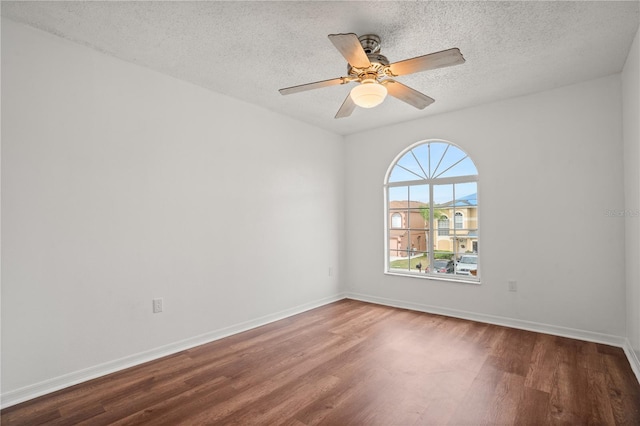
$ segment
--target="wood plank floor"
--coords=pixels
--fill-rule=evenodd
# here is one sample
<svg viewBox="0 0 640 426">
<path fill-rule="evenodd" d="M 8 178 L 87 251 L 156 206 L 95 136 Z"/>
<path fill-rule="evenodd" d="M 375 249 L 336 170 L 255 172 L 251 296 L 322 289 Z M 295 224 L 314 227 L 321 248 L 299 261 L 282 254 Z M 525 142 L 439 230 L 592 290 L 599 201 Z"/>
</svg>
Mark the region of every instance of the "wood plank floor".
<svg viewBox="0 0 640 426">
<path fill-rule="evenodd" d="M 1 414 L 2 425 L 140 425 L 199 425 L 206 424 L 243 425 L 495 425 L 587 425 L 640 424 L 640 387 L 621 348 L 349 300 L 343 300 L 287 319 L 88 382 L 5 409 Z"/>
</svg>

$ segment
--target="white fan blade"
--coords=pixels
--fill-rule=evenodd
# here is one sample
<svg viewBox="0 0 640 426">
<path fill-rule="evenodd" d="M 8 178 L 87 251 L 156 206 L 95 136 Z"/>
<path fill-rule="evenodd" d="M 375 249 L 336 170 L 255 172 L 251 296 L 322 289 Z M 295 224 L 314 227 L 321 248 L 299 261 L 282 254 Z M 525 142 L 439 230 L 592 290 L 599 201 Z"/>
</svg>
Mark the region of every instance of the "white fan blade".
<svg viewBox="0 0 640 426">
<path fill-rule="evenodd" d="M 436 101 L 434 99 L 403 84 L 391 79 L 387 79 L 380 83 L 387 87 L 388 94 L 409 104 L 419 109 L 422 109 Z"/>
<path fill-rule="evenodd" d="M 405 75 L 428 70 L 446 67 L 461 64 L 465 62 L 465 60 L 457 47 L 450 49 L 393 63 L 389 65 L 391 72 L 395 76 Z"/>
<path fill-rule="evenodd" d="M 278 90 L 282 95 L 286 95 L 306 91 L 326 87 L 343 84 L 350 82 L 346 78 L 341 77 L 338 78 L 299 85 L 281 89 Z"/>
<path fill-rule="evenodd" d="M 350 95 L 349 93 L 338 111 L 335 117 L 336 119 L 338 118 L 342 118 L 350 116 L 354 110 L 356 106 L 356 105 Z"/>
<path fill-rule="evenodd" d="M 328 36 L 331 41 L 351 66 L 358 68 L 366 68 L 372 65 L 360 42 L 357 35 L 353 33 L 349 33 L 347 34 L 332 34 Z"/>
</svg>

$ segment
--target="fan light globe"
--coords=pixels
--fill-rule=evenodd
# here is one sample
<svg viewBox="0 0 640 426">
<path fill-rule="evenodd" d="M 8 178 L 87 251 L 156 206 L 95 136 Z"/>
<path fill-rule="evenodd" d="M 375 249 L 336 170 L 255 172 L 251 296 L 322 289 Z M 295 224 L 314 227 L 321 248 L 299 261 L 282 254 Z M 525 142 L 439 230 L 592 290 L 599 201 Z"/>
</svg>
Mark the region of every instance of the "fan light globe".
<svg viewBox="0 0 640 426">
<path fill-rule="evenodd" d="M 383 102 L 387 94 L 387 90 L 386 87 L 373 80 L 365 80 L 351 90 L 350 95 L 355 104 L 364 108 L 371 108 L 376 106 Z"/>
</svg>

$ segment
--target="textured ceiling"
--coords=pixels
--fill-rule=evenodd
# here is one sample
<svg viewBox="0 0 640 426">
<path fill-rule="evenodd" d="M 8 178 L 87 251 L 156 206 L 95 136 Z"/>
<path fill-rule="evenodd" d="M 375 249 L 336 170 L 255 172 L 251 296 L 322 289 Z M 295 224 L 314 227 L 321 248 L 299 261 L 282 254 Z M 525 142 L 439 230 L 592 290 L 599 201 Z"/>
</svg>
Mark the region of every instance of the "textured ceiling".
<svg viewBox="0 0 640 426">
<path fill-rule="evenodd" d="M 81 43 L 114 56 L 299 119 L 341 134 L 349 134 L 363 130 L 596 78 L 621 71 L 639 23 L 639 1 L 569 2 L 318 2 L 313 1 L 285 2 L 185 2 L 96 2 L 3 2 L 1 15 Z M 382 53 L 392 62 L 458 46 L 466 60 L 466 64 L 396 78 L 401 82 L 436 99 L 434 104 L 420 111 L 392 97 L 375 109 L 356 109 L 351 117 L 340 119 L 333 118 L 353 84 L 325 88 L 284 96 L 278 93 L 280 88 L 347 75 L 345 61 L 327 38 L 328 34 L 350 32 L 360 35 L 374 33 L 382 38 Z"/>
</svg>

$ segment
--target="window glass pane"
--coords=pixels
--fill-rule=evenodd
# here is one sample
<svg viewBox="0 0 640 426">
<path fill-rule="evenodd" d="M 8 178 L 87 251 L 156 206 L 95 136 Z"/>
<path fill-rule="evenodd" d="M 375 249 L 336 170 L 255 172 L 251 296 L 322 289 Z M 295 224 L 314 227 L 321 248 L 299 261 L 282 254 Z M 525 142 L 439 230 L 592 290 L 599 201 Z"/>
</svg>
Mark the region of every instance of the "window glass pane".
<svg viewBox="0 0 640 426">
<path fill-rule="evenodd" d="M 408 211 L 407 220 L 407 227 L 412 229 L 421 231 L 428 228 L 428 224 L 429 216 L 428 208 L 424 208 L 422 209 L 412 209 Z"/>
<path fill-rule="evenodd" d="M 455 184 L 456 207 L 477 207 L 477 182 L 467 182 L 469 183 Z"/>
<path fill-rule="evenodd" d="M 428 253 L 418 252 L 412 255 L 410 261 L 409 260 L 410 266 L 410 270 L 414 272 L 421 273 L 425 272 L 428 267 Z"/>
<path fill-rule="evenodd" d="M 458 259 L 462 255 L 470 253 L 477 253 L 478 237 L 477 226 L 478 228 L 477 211 L 477 182 L 469 182 L 471 183 L 456 184 L 454 190 L 456 198 L 455 203 L 456 217 L 456 221 L 454 225 L 454 232 L 453 249 Z"/>
<path fill-rule="evenodd" d="M 390 259 L 393 260 L 397 258 L 406 257 L 406 246 L 403 246 L 401 236 L 403 232 L 392 230 L 389 237 L 389 251 Z"/>
<path fill-rule="evenodd" d="M 402 157 L 397 163 L 397 167 L 408 170 L 414 177 L 411 179 L 424 179 L 427 177 L 421 166 L 416 160 L 411 150 L 409 152 Z"/>
<path fill-rule="evenodd" d="M 392 170 L 391 174 L 390 172 L 389 182 L 398 182 L 409 181 L 422 180 L 418 176 L 396 165 Z"/>
<path fill-rule="evenodd" d="M 389 200 L 392 201 L 408 200 L 408 186 L 397 186 L 395 187 L 390 187 L 389 190 Z"/>
<path fill-rule="evenodd" d="M 429 144 L 422 144 L 412 149 L 413 153 L 417 159 L 418 163 L 421 167 L 427 177 L 430 177 L 429 166 Z"/>
<path fill-rule="evenodd" d="M 433 274 L 448 274 L 453 275 L 455 272 L 455 262 L 449 258 L 435 258 L 433 264 L 429 269 L 429 272 Z M 445 256 L 440 256 L 443 257 Z"/>
<path fill-rule="evenodd" d="M 468 157 L 463 160 L 454 166 L 447 170 L 441 167 L 438 172 L 440 178 L 446 177 L 461 176 L 468 176 L 477 175 L 477 170 L 472 160 Z M 458 160 L 463 157 L 462 155 Z"/>
<path fill-rule="evenodd" d="M 447 210 L 451 209 L 454 193 L 454 184 L 447 184 L 445 185 L 434 185 L 433 191 L 434 205 L 437 208 L 441 208 Z M 450 215 L 453 216 L 453 214 Z"/>
<path fill-rule="evenodd" d="M 457 230 L 455 238 L 456 243 L 455 252 L 458 257 L 463 254 L 468 253 L 474 253 L 474 242 L 477 246 L 477 233 L 473 233 L 473 234 L 465 232 L 458 232 Z"/>
<path fill-rule="evenodd" d="M 390 257 L 390 269 L 392 269 L 401 272 L 425 273 L 428 269 L 428 261 L 429 255 L 425 252 L 415 252 L 410 255 L 406 252 L 399 252 L 401 256 L 394 256 Z"/>
<path fill-rule="evenodd" d="M 408 207 L 408 186 L 402 186 L 400 187 L 389 187 L 388 192 L 389 208 L 395 209 Z"/>
<path fill-rule="evenodd" d="M 427 252 L 429 247 L 430 239 L 429 229 L 421 229 L 413 228 L 415 229 L 410 229 L 411 249 L 414 252 Z"/>
<path fill-rule="evenodd" d="M 420 252 L 425 250 L 420 250 L 421 241 L 420 241 L 423 237 L 425 231 L 418 229 L 410 229 L 407 233 L 407 242 L 408 250 L 411 256 L 416 256 Z"/>
<path fill-rule="evenodd" d="M 466 157 L 466 154 L 458 148 L 451 145 L 446 145 L 449 147 L 443 155 L 441 159 L 442 160 L 438 159 L 439 164 L 435 170 L 432 170 L 432 177 L 436 178 L 439 177 L 443 177 L 445 173 L 449 172 L 454 169 L 460 165 L 459 161 Z M 452 176 L 460 175 L 461 174 L 455 173 L 449 175 Z M 432 158 L 432 164 L 433 162 L 433 156 Z"/>
<path fill-rule="evenodd" d="M 405 271 L 409 271 L 410 263 L 409 255 L 407 250 L 392 250 L 392 252 L 389 261 L 389 265 L 390 269 Z"/>
<path fill-rule="evenodd" d="M 449 252 L 454 252 L 454 247 L 452 233 L 454 211 L 452 210 L 453 192 L 453 184 L 445 185 L 434 185 L 433 191 L 434 205 L 434 219 L 437 223 L 437 231 L 434 237 L 434 250 Z"/>
<path fill-rule="evenodd" d="M 473 276 L 478 268 L 478 255 L 473 253 L 467 254 L 466 253 L 461 255 L 457 263 L 456 268 L 456 275 Z"/>
<path fill-rule="evenodd" d="M 443 157 L 448 150 L 449 144 L 441 143 L 430 143 L 429 146 L 429 173 L 432 178 L 437 170 L 443 171 L 442 165 Z"/>
<path fill-rule="evenodd" d="M 422 204 L 428 206 L 429 202 L 429 185 L 424 185 L 413 185 L 409 187 L 409 199 L 411 203 L 410 207 L 412 208 L 421 207 Z"/>
</svg>

